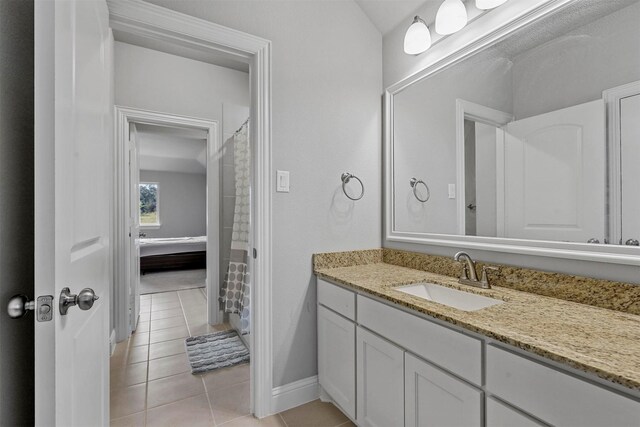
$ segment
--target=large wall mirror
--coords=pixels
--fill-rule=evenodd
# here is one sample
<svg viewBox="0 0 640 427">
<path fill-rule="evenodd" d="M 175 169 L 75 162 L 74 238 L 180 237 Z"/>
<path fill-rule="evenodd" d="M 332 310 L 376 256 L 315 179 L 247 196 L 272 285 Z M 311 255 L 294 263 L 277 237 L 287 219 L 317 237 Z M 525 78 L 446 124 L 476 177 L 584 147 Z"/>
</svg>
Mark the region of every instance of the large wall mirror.
<svg viewBox="0 0 640 427">
<path fill-rule="evenodd" d="M 456 244 L 515 246 L 584 252 L 594 259 L 632 260 L 640 256 L 640 107 L 640 0 L 576 0 L 507 34 L 478 51 L 456 59 L 451 65 L 394 85 L 387 92 L 386 110 L 387 132 L 386 236 L 388 240 Z"/>
</svg>

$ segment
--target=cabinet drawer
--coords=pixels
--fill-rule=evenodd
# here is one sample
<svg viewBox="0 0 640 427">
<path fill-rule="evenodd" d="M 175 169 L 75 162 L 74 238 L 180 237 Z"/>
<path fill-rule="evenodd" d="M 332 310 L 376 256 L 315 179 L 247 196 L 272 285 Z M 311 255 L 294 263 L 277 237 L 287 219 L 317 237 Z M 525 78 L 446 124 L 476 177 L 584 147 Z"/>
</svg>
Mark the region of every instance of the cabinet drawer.
<svg viewBox="0 0 640 427">
<path fill-rule="evenodd" d="M 317 281 L 317 299 L 319 303 L 352 320 L 355 320 L 355 293 L 330 283 L 322 279 L 318 278 Z"/>
<path fill-rule="evenodd" d="M 624 396 L 508 351 L 489 345 L 486 352 L 486 388 L 493 394 L 549 424 L 567 426 L 640 426 L 640 403 Z"/>
<path fill-rule="evenodd" d="M 376 332 L 426 360 L 431 362 L 477 385 L 482 385 L 482 344 L 481 340 L 462 334 L 435 323 L 365 297 L 358 295 L 357 299 L 358 311 L 358 323 Z"/>
<path fill-rule="evenodd" d="M 542 427 L 545 425 L 538 422 L 503 403 L 491 397 L 486 400 L 486 427 L 511 427 L 515 426 L 522 427 Z"/>
</svg>

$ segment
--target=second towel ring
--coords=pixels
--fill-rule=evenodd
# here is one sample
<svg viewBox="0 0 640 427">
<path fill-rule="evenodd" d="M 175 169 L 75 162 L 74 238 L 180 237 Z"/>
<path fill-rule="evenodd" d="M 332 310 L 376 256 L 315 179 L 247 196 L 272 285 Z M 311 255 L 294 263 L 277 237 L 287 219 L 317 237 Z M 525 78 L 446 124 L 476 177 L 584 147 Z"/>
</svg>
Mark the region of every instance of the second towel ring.
<svg viewBox="0 0 640 427">
<path fill-rule="evenodd" d="M 417 200 L 423 203 L 427 202 L 430 198 L 430 190 L 428 186 L 423 180 L 419 180 L 416 178 L 411 178 L 410 182 L 409 182 L 412 189 L 414 195 Z M 416 191 L 417 188 L 419 184 L 423 184 L 427 191 L 427 195 L 425 199 L 421 199 L 418 195 Z"/>
<path fill-rule="evenodd" d="M 360 200 L 363 196 L 365 191 L 364 186 L 361 180 L 356 176 L 350 173 L 346 172 L 341 175 L 342 187 L 344 193 L 346 197 L 350 199 L 355 201 Z M 360 195 L 356 197 L 351 197 L 346 190 L 346 184 L 349 183 L 352 178 L 358 181 L 362 189 Z"/>
</svg>

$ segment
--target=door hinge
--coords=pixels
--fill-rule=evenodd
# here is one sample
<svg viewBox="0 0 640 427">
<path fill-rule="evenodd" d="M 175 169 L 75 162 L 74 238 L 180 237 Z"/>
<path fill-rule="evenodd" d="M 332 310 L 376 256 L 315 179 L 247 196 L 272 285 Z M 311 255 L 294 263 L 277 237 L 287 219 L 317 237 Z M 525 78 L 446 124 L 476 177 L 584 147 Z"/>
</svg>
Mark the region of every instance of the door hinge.
<svg viewBox="0 0 640 427">
<path fill-rule="evenodd" d="M 257 249 L 255 248 L 253 248 L 253 258 L 256 259 L 257 257 Z"/>
</svg>

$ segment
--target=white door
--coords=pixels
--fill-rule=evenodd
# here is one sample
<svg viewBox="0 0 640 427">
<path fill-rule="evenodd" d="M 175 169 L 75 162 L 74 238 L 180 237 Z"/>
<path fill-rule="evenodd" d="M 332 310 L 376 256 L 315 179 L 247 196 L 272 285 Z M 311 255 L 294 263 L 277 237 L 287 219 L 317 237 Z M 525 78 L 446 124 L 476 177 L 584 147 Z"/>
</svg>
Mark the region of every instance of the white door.
<svg viewBox="0 0 640 427">
<path fill-rule="evenodd" d="M 604 100 L 599 100 L 512 122 L 506 125 L 504 139 L 504 211 L 498 214 L 498 229 L 502 230 L 501 237 L 543 240 L 565 241 L 586 243 L 592 237 L 604 243 L 605 233 L 605 171 L 606 145 Z"/>
<path fill-rule="evenodd" d="M 130 123 L 129 169 L 129 186 L 130 190 L 129 213 L 129 234 L 130 238 L 129 275 L 130 280 L 129 284 L 130 318 L 130 327 L 131 331 L 136 331 L 140 310 L 140 226 L 139 209 L 140 201 L 139 178 L 138 150 L 137 145 L 137 131 L 135 123 Z"/>
<path fill-rule="evenodd" d="M 36 43 L 36 135 L 35 144 L 36 174 L 35 199 L 36 227 L 35 255 L 36 295 L 53 295 L 53 320 L 46 322 L 35 321 L 36 339 L 35 375 L 36 379 L 36 425 L 77 426 L 99 426 L 109 424 L 109 337 L 111 261 L 110 231 L 112 190 L 112 57 L 113 41 L 108 22 L 108 9 L 104 0 L 35 1 Z M 69 307 L 66 316 L 61 313 L 59 306 L 61 292 L 67 287 L 75 296 L 84 288 L 91 288 L 99 298 L 90 308 L 92 300 L 87 292 L 84 301 Z"/>
<path fill-rule="evenodd" d="M 351 321 L 322 306 L 318 306 L 318 373 L 320 386 L 330 395 L 334 402 L 344 410 L 352 419 L 356 419 L 356 397 L 355 384 L 356 380 L 355 365 L 355 324 Z"/>
<path fill-rule="evenodd" d="M 404 367 L 403 350 L 380 337 L 360 327 L 357 327 L 357 346 L 356 350 L 357 364 L 357 422 L 360 427 L 387 427 L 404 426 Z"/>
<path fill-rule="evenodd" d="M 482 423 L 482 392 L 468 384 L 442 371 L 410 354 L 405 354 L 405 427 L 480 427 Z"/>
<path fill-rule="evenodd" d="M 621 183 L 622 192 L 621 203 L 622 211 L 621 226 L 622 232 L 621 243 L 635 244 L 634 240 L 640 242 L 640 193 L 637 188 L 640 183 L 640 94 L 620 99 L 620 128 L 621 150 L 621 172 L 622 176 Z"/>
</svg>

